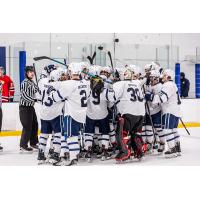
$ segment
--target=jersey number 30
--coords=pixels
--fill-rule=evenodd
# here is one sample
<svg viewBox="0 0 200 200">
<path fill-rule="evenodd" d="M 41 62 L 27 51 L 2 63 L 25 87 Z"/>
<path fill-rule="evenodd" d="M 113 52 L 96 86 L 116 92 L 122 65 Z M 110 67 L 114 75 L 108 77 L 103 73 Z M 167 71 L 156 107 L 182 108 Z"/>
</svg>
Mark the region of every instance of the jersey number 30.
<svg viewBox="0 0 200 200">
<path fill-rule="evenodd" d="M 130 101 L 134 101 L 133 102 L 137 101 L 142 102 L 143 100 L 142 96 L 141 98 L 140 96 L 139 89 L 137 88 L 133 89 L 135 88 L 128 88 L 127 90 L 128 94 L 129 92 L 131 96 Z"/>
</svg>

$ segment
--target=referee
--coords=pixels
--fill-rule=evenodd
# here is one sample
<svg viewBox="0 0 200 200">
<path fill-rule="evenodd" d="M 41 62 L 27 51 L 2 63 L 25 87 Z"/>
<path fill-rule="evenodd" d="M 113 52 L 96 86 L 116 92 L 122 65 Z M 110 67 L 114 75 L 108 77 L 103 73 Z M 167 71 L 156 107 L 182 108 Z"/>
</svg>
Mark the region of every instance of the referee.
<svg viewBox="0 0 200 200">
<path fill-rule="evenodd" d="M 23 152 L 30 152 L 34 150 L 32 149 L 38 149 L 38 125 L 37 118 L 34 107 L 35 99 L 35 94 L 36 94 L 38 90 L 38 86 L 35 84 L 33 80 L 35 76 L 35 70 L 33 66 L 27 66 L 25 69 L 25 78 L 21 84 L 20 98 L 19 109 L 20 120 L 23 127 L 22 132 L 20 143 L 20 151 Z M 30 147 L 29 148 L 28 143 L 30 143 Z"/>
</svg>

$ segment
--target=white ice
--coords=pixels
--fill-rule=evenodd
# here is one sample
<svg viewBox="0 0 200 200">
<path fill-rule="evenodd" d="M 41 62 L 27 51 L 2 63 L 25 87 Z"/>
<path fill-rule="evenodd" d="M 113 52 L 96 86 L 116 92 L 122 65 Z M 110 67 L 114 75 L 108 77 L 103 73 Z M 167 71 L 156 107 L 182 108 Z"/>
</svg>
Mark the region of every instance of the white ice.
<svg viewBox="0 0 200 200">
<path fill-rule="evenodd" d="M 170 159 L 166 159 L 163 155 L 159 156 L 155 155 L 146 155 L 144 160 L 140 162 L 136 161 L 131 162 L 123 164 L 124 165 L 139 165 L 143 166 L 152 165 L 164 166 L 171 165 L 176 165 L 180 166 L 187 165 L 192 166 L 196 165 L 200 165 L 200 128 L 189 128 L 191 135 L 189 136 L 184 129 L 179 129 L 179 132 L 181 136 L 182 154 L 182 156 L 180 157 Z M 19 151 L 19 137 L 0 137 L 0 141 L 4 147 L 4 151 L 0 153 L 0 165 L 3 166 L 32 166 L 37 165 L 37 152 L 35 152 L 31 154 L 20 154 Z M 81 160 L 78 165 L 82 166 L 91 165 L 116 165 L 116 164 L 115 160 L 109 160 L 105 161 L 95 160 L 94 159 L 92 163 L 87 163 L 86 161 L 82 160 Z"/>
</svg>

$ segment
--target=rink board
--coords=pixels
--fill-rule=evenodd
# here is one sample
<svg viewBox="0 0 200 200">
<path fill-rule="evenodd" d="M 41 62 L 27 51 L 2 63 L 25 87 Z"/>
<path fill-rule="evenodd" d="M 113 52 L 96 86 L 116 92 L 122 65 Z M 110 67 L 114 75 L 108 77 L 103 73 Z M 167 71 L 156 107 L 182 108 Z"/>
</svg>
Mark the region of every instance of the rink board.
<svg viewBox="0 0 200 200">
<path fill-rule="evenodd" d="M 0 136 L 17 136 L 21 134 L 22 127 L 20 122 L 19 115 L 19 104 L 17 103 L 3 103 L 2 107 L 3 111 L 2 133 Z M 200 99 L 182 99 L 181 109 L 181 113 L 182 119 L 185 123 L 187 127 L 200 127 Z M 39 111 L 40 107 L 40 105 L 36 103 L 35 108 L 38 119 L 40 119 Z M 40 120 L 38 120 L 39 126 L 40 128 Z M 182 128 L 182 124 L 180 124 L 179 127 Z"/>
</svg>

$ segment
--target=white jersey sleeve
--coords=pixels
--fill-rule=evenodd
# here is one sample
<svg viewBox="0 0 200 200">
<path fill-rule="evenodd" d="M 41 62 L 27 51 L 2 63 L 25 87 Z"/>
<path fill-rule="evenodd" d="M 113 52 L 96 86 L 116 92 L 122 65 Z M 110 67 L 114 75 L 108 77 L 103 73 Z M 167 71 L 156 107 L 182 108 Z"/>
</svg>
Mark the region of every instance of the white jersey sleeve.
<svg viewBox="0 0 200 200">
<path fill-rule="evenodd" d="M 147 103 L 148 103 L 150 111 L 150 114 L 153 115 L 161 111 L 161 103 L 153 104 L 153 103 L 148 101 Z M 159 94 L 162 88 L 162 84 L 160 83 L 157 84 L 153 86 L 149 86 L 148 88 L 148 92 L 150 92 L 154 94 L 154 95 Z M 146 110 L 146 111 L 149 115 L 148 110 Z"/>
<path fill-rule="evenodd" d="M 44 78 L 40 80 L 39 86 L 41 99 L 40 109 L 40 115 L 41 119 L 46 120 L 51 120 L 63 114 L 62 112 L 64 105 L 64 103 L 60 101 L 60 102 L 55 102 L 49 93 L 49 88 L 54 88 L 55 90 L 59 90 L 61 82 L 57 82 L 49 83 L 48 78 Z"/>
<path fill-rule="evenodd" d="M 154 103 L 152 104 L 161 103 L 162 110 L 163 114 L 168 113 L 172 114 L 178 117 L 180 116 L 180 103 L 181 105 L 180 97 L 178 91 L 178 89 L 176 85 L 173 81 L 168 81 L 162 85 L 162 89 L 161 90 L 158 94 L 154 95 L 152 103 Z"/>
</svg>

